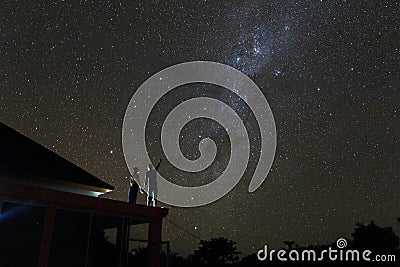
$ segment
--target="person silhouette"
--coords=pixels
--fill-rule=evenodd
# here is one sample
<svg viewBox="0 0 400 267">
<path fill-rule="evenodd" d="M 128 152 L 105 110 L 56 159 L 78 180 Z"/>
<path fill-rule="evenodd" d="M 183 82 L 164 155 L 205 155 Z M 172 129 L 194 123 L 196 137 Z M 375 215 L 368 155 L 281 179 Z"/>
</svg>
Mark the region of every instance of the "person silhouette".
<svg viewBox="0 0 400 267">
<path fill-rule="evenodd" d="M 151 201 L 154 208 L 155 206 L 156 199 L 157 193 L 157 170 L 159 169 L 161 162 L 161 158 L 155 168 L 154 168 L 152 164 L 149 164 L 147 167 L 146 178 L 145 182 L 147 187 L 147 198 L 146 205 L 149 205 Z"/>
<path fill-rule="evenodd" d="M 138 185 L 140 185 L 139 176 L 139 171 L 137 167 L 134 167 L 134 171 L 133 174 L 130 175 L 130 186 L 128 192 L 128 202 L 131 203 L 136 204 L 137 200 L 137 198 L 139 187 L 142 194 L 142 188 Z"/>
</svg>

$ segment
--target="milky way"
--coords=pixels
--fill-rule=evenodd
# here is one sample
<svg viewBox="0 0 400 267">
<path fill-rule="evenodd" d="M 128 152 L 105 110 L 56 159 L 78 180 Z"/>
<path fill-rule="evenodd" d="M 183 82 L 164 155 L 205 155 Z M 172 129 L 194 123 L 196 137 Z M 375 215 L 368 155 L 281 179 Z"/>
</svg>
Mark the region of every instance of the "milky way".
<svg viewBox="0 0 400 267">
<path fill-rule="evenodd" d="M 129 100 L 140 85 L 152 75 L 165 68 L 185 61 L 206 60 L 227 64 L 247 74 L 260 88 L 268 101 L 275 116 L 278 140 L 275 162 L 267 179 L 255 193 L 249 194 L 247 190 L 259 153 L 259 131 L 248 109 L 241 99 L 219 87 L 194 84 L 173 91 L 158 102 L 153 111 L 146 141 L 153 161 L 163 156 L 159 141 L 160 128 L 167 111 L 186 99 L 201 96 L 212 96 L 226 101 L 244 120 L 249 133 L 251 152 L 249 165 L 239 185 L 222 199 L 204 207 L 189 209 L 171 207 L 168 218 L 188 231 L 190 235 L 165 220 L 163 238 L 172 241 L 172 249 L 183 254 L 189 253 L 197 246 L 198 238 L 206 239 L 218 236 L 224 236 L 237 242 L 239 250 L 248 253 L 254 252 L 266 243 L 272 247 L 283 247 L 284 240 L 294 240 L 301 245 L 331 242 L 342 236 L 348 238 L 357 221 L 366 222 L 373 220 L 379 225 L 394 226 L 395 218 L 400 215 L 399 162 L 400 41 L 399 32 L 399 3 L 394 1 L 343 1 L 214 1 L 185 1 L 169 3 L 153 1 L 118 3 L 103 1 L 94 3 L 61 1 L 25 3 L 2 1 L 0 31 L 0 120 L 116 187 L 108 197 L 126 201 L 128 185 L 128 171 L 123 157 L 121 141 L 122 121 Z M 211 137 L 218 145 L 216 161 L 209 169 L 194 177 L 180 172 L 166 162 L 159 171 L 180 184 L 197 185 L 211 181 L 223 171 L 231 151 L 226 130 L 213 121 L 200 119 L 188 124 L 182 131 L 180 140 L 183 154 L 192 159 L 198 156 L 197 144 L 204 137 Z M 140 195 L 139 202 L 144 204 L 144 197 Z"/>
</svg>

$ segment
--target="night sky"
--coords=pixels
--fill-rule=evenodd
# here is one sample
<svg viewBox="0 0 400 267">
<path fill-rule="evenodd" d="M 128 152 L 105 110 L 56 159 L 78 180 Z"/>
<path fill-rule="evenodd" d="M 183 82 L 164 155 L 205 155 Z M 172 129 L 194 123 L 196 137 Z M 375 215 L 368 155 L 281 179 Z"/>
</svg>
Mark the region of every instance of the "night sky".
<svg viewBox="0 0 400 267">
<path fill-rule="evenodd" d="M 160 142 L 161 127 L 167 113 L 180 103 L 193 97 L 208 96 L 225 101 L 240 115 L 248 131 L 251 152 L 248 168 L 239 184 L 221 200 L 199 208 L 170 208 L 169 220 L 187 230 L 191 235 L 181 230 L 168 221 L 164 221 L 163 238 L 172 241 L 172 250 L 185 255 L 197 247 L 198 238 L 205 239 L 221 236 L 237 241 L 237 248 L 245 253 L 257 252 L 264 244 L 277 248 L 283 247 L 283 241 L 294 240 L 300 245 L 334 242 L 338 237 L 349 237 L 356 223 L 374 220 L 378 225 L 391 226 L 399 233 L 399 226 L 394 223 L 400 215 L 400 119 L 400 3 L 395 1 L 321 1 L 164 1 L 122 2 L 50 1 L 39 3 L 2 1 L 0 12 L 0 120 L 105 181 L 115 186 L 115 191 L 105 197 L 126 201 L 128 185 L 128 170 L 123 156 L 121 140 L 122 122 L 128 103 L 139 86 L 152 75 L 167 67 L 183 62 L 201 60 L 219 62 L 234 67 L 249 76 L 262 90 L 274 114 L 278 137 L 275 161 L 267 178 L 258 190 L 250 194 L 247 190 L 260 153 L 260 130 L 248 106 L 238 97 L 225 89 L 210 84 L 193 84 L 174 89 L 159 101 L 150 115 L 145 137 L 150 157 L 156 164 L 159 158 L 165 159 Z M 226 131 L 213 120 L 197 118 L 182 130 L 180 140 L 183 154 L 192 160 L 199 156 L 198 143 L 205 137 L 213 138 L 218 148 L 216 160 L 206 171 L 193 174 L 182 172 L 164 160 L 159 172 L 175 183 L 188 186 L 205 184 L 216 178 L 225 169 L 230 153 L 230 144 Z M 143 194 L 138 203 L 145 202 Z"/>
</svg>

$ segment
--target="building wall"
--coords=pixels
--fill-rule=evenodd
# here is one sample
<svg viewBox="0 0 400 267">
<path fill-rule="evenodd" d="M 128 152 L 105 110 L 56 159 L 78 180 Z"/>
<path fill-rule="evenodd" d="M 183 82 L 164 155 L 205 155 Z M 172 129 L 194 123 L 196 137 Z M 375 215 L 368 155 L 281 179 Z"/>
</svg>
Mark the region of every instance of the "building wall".
<svg viewBox="0 0 400 267">
<path fill-rule="evenodd" d="M 20 198 L 11 194 L 3 195 L 0 190 L 0 255 L 2 262 L 1 266 L 55 266 L 59 267 L 68 266 L 96 267 L 107 266 L 145 266 L 158 267 L 160 262 L 161 227 L 163 216 L 156 217 L 133 216 L 131 212 L 127 214 L 115 212 L 109 212 L 110 207 L 108 202 L 108 210 L 94 209 L 90 207 L 85 207 L 81 202 L 76 206 L 35 199 Z M 149 241 L 140 243 L 140 249 L 135 242 L 139 239 Z M 115 210 L 121 209 L 116 201 Z M 109 200 L 95 198 L 100 202 Z M 88 198 L 78 196 L 77 200 Z"/>
</svg>

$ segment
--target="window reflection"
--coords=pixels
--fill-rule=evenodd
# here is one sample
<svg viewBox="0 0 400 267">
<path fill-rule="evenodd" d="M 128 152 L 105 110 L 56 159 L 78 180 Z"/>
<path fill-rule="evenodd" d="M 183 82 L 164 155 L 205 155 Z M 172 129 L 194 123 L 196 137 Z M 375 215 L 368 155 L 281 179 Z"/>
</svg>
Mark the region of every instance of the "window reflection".
<svg viewBox="0 0 400 267">
<path fill-rule="evenodd" d="M 88 237 L 90 221 L 90 214 L 82 212 L 59 209 L 56 210 L 53 229 L 52 240 L 48 265 L 50 267 L 84 267 L 86 259 L 88 241 Z"/>
<path fill-rule="evenodd" d="M 42 237 L 45 214 L 45 208 L 27 205 L 4 202 L 2 206 L 0 217 L 0 266 L 22 266 L 26 267 L 33 266 L 37 266 L 40 250 L 40 246 Z"/>
<path fill-rule="evenodd" d="M 150 266 L 149 262 L 150 262 L 148 241 L 149 225 L 147 221 L 139 219 L 131 219 L 131 222 L 129 234 L 128 259 L 128 267 L 139 266 L 143 266 L 145 267 Z"/>
<path fill-rule="evenodd" d="M 114 217 L 110 216 L 93 214 L 92 220 L 90 240 L 88 259 L 88 267 L 103 267 L 118 266 L 121 247 L 122 218 Z"/>
</svg>

